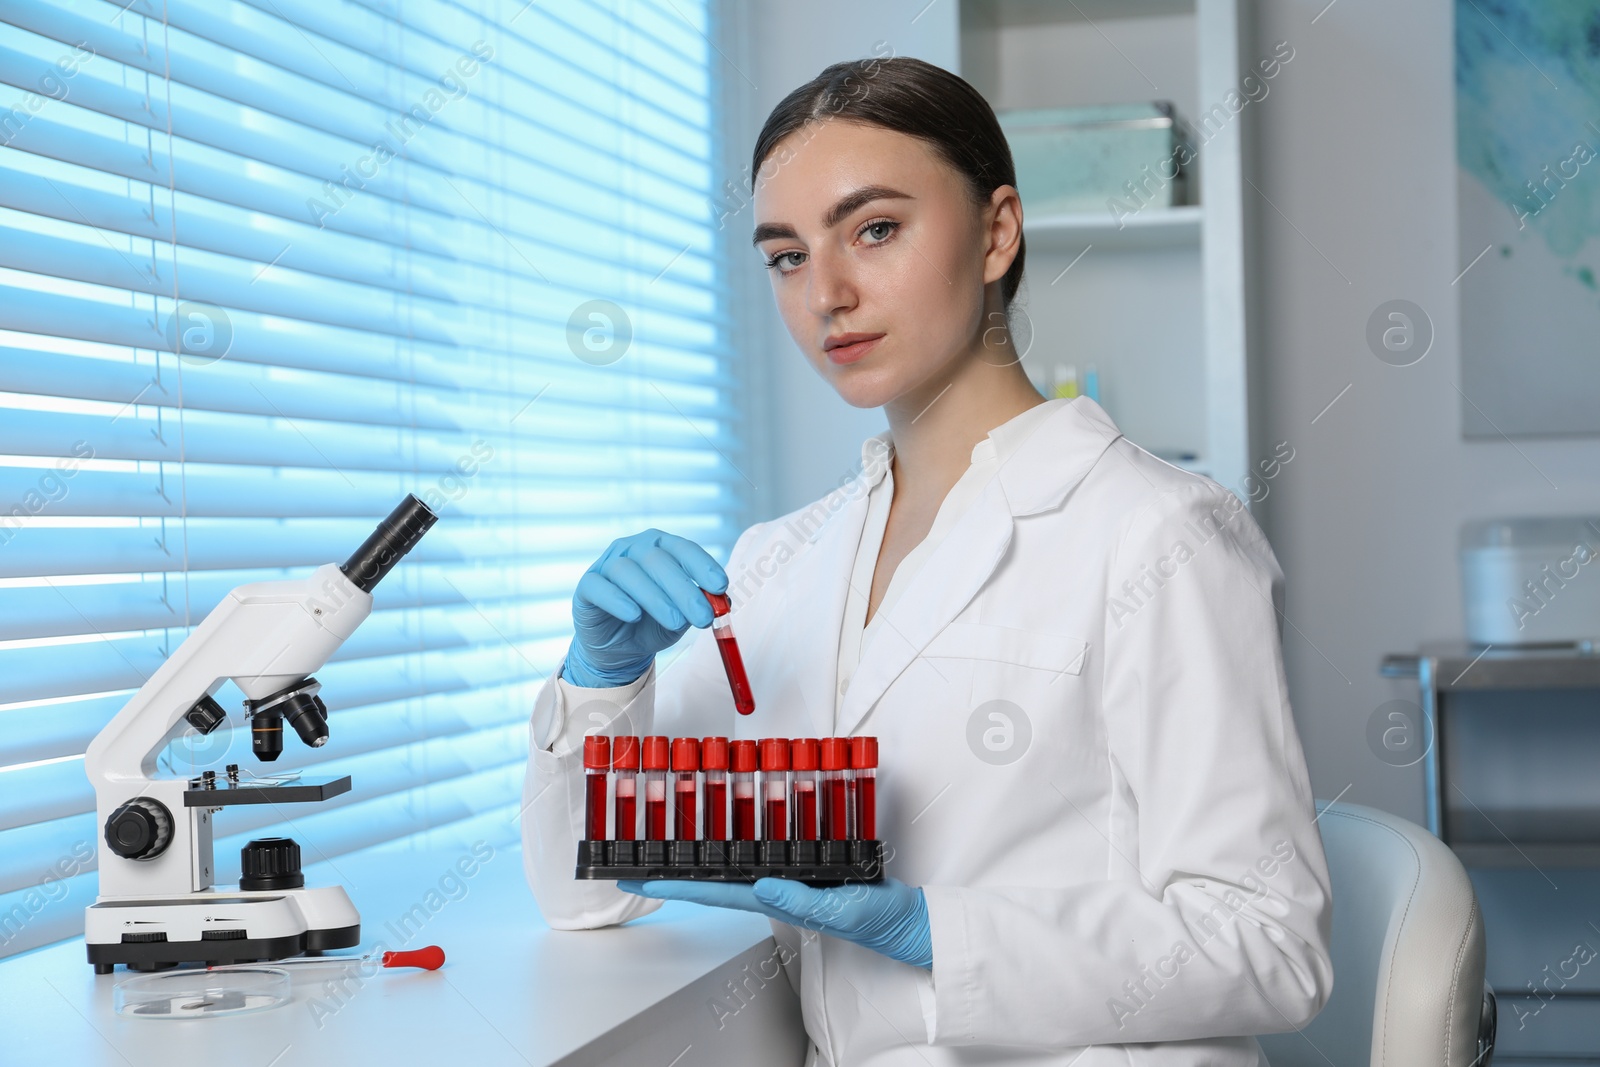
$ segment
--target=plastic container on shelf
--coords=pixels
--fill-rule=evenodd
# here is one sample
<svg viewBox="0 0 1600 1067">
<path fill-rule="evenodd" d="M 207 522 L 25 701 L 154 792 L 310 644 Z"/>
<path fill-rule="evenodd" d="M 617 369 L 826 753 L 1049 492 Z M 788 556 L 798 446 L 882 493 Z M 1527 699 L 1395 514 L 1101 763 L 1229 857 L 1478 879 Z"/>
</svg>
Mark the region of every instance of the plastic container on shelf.
<svg viewBox="0 0 1600 1067">
<path fill-rule="evenodd" d="M 1462 524 L 1460 535 L 1460 565 L 1467 640 L 1478 644 L 1502 646 L 1593 643 L 1600 637 L 1600 515 L 1479 519 Z"/>
<path fill-rule="evenodd" d="M 1002 111 L 997 116 L 1012 151 L 1019 189 L 1030 215 L 1107 210 L 1107 199 L 1127 201 L 1135 207 L 1171 207 L 1195 202 L 1193 176 L 1197 154 L 1188 128 L 1169 101 L 1143 103 Z"/>
</svg>

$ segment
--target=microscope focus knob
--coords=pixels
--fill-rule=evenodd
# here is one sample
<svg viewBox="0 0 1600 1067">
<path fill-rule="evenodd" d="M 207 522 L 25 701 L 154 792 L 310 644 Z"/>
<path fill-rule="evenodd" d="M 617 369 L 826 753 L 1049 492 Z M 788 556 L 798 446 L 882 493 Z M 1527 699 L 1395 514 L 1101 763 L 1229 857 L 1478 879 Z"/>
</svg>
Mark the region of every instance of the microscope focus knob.
<svg viewBox="0 0 1600 1067">
<path fill-rule="evenodd" d="M 240 889 L 253 891 L 290 889 L 303 887 L 305 883 L 301 867 L 301 853 L 298 844 L 291 838 L 269 837 L 250 841 L 241 851 L 241 868 Z"/>
<path fill-rule="evenodd" d="M 148 797 L 139 797 L 125 803 L 116 809 L 107 821 L 104 835 L 107 845 L 116 855 L 130 859 L 147 859 L 160 855 L 171 843 L 173 824 L 170 810 L 159 801 Z"/>
</svg>

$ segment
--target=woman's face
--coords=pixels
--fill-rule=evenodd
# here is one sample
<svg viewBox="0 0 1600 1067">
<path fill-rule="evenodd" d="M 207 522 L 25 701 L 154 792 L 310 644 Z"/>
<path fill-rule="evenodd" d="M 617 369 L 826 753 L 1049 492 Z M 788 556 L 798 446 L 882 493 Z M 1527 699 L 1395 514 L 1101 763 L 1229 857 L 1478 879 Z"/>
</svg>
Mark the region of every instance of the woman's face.
<svg viewBox="0 0 1600 1067">
<path fill-rule="evenodd" d="M 1021 218 L 1013 186 L 999 188 L 984 211 L 975 206 L 964 179 L 919 138 L 873 126 L 835 119 L 810 123 L 781 141 L 763 163 L 755 192 L 755 245 L 768 267 L 776 302 L 790 335 L 815 369 L 849 404 L 866 409 L 943 388 L 964 360 L 981 356 L 984 329 L 1004 320 L 987 321 L 1001 306 L 997 284 L 1014 259 Z M 857 335 L 870 339 L 857 346 L 833 347 Z"/>
</svg>

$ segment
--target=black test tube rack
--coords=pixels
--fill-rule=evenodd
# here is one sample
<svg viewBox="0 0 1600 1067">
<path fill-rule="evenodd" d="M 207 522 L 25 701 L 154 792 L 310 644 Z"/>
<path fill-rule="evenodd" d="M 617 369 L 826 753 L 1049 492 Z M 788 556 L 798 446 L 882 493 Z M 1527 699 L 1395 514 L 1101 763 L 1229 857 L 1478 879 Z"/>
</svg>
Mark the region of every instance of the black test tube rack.
<svg viewBox="0 0 1600 1067">
<path fill-rule="evenodd" d="M 613 840 L 586 840 L 579 843 L 576 872 L 578 879 L 681 880 L 751 883 L 762 877 L 789 878 L 817 888 L 855 883 L 880 883 L 884 877 L 884 841 L 858 839 L 818 841 L 760 840 L 724 841 L 692 840 L 643 841 Z"/>
</svg>

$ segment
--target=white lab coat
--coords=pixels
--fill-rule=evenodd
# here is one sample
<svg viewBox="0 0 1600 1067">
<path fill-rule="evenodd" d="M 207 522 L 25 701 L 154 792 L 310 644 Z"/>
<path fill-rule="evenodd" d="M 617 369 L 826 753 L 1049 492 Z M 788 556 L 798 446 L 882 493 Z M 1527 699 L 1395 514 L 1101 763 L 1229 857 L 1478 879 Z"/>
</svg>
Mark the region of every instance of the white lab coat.
<svg viewBox="0 0 1600 1067">
<path fill-rule="evenodd" d="M 1211 480 L 1166 464 L 1125 439 L 1097 403 L 1081 397 L 1061 405 L 1016 449 L 884 616 L 841 700 L 835 695 L 841 616 L 867 503 L 860 479 L 797 512 L 748 528 L 728 559 L 734 621 L 758 706 L 753 717 L 736 716 L 710 631 L 694 630 L 681 657 L 618 689 L 581 689 L 553 677 L 536 698 L 523 821 L 527 876 L 546 920 L 557 928 L 603 927 L 651 912 L 659 903 L 571 875 L 583 822 L 580 735 L 611 719 L 604 732 L 787 737 L 868 734 L 880 737 L 879 834 L 892 850 L 888 873 L 925 891 L 932 934 L 932 973 L 843 941 L 773 922 L 783 964 L 800 997 L 817 1064 L 1257 1065 L 1256 1035 L 1304 1026 L 1331 993 L 1329 881 L 1300 742 L 1292 721 L 1281 657 L 1282 570 L 1243 502 Z"/>
</svg>

